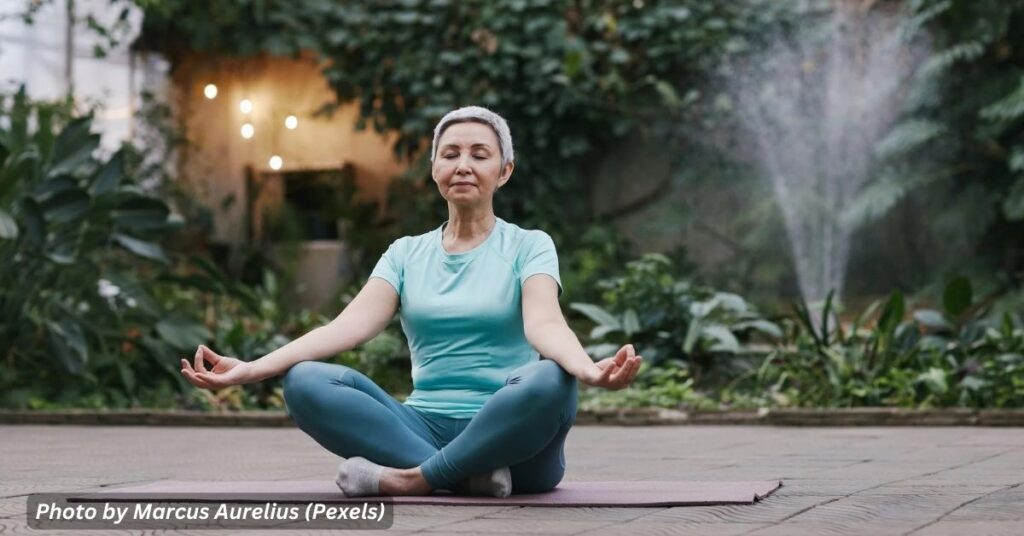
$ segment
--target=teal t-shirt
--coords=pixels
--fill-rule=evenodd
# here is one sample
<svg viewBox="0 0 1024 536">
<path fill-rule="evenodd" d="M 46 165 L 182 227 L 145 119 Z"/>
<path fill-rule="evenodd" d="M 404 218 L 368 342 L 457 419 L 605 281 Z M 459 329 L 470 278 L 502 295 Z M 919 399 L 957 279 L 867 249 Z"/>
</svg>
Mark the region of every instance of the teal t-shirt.
<svg viewBox="0 0 1024 536">
<path fill-rule="evenodd" d="M 495 226 L 484 242 L 468 252 L 447 253 L 442 246 L 442 233 L 448 221 L 427 234 L 403 237 L 392 243 L 376 265 L 371 275 L 388 281 L 398 292 L 400 299 L 400 321 L 410 346 L 414 390 L 404 403 L 423 411 L 455 418 L 472 418 L 503 383 L 511 371 L 540 357 L 525 338 L 522 314 L 521 289 L 526 279 L 539 273 L 552 276 L 562 292 L 555 246 L 549 235 L 539 230 L 526 230 L 497 218 Z"/>
</svg>

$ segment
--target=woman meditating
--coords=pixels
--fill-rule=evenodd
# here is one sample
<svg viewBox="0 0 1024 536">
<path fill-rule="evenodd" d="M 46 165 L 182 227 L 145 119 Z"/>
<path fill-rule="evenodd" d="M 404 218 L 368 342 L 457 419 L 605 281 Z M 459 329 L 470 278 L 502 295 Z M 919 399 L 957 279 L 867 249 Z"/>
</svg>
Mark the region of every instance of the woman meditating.
<svg viewBox="0 0 1024 536">
<path fill-rule="evenodd" d="M 432 177 L 449 208 L 449 219 L 430 233 L 397 239 L 380 258 L 365 286 L 337 318 L 256 361 L 244 362 L 200 346 L 192 363 L 182 358 L 182 373 L 195 385 L 207 389 L 256 382 L 284 373 L 284 394 L 288 411 L 298 427 L 331 452 L 347 459 L 338 467 L 337 483 L 347 496 L 392 495 L 424 495 L 443 488 L 455 493 L 505 497 L 513 493 L 539 493 L 555 488 L 565 471 L 564 442 L 575 419 L 577 382 L 618 390 L 631 384 L 642 361 L 629 344 L 597 364 L 588 356 L 562 316 L 558 300 L 561 288 L 556 251 L 551 239 L 544 231 L 523 229 L 494 215 L 493 194 L 509 180 L 514 168 L 513 144 L 506 120 L 485 108 L 472 106 L 448 112 L 435 127 L 432 148 Z M 361 373 L 346 366 L 315 361 L 355 347 L 374 337 L 388 325 L 397 310 L 411 350 L 413 391 L 402 404 Z"/>
</svg>

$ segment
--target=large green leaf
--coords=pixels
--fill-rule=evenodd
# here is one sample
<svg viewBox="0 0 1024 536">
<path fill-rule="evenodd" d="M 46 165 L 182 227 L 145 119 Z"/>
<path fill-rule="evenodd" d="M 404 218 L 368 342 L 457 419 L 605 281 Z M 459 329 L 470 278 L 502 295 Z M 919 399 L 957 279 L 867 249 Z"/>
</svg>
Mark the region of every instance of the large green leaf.
<svg viewBox="0 0 1024 536">
<path fill-rule="evenodd" d="M 209 342 L 214 336 L 201 324 L 180 316 L 172 316 L 157 323 L 155 328 L 161 339 L 176 349 L 182 351 L 194 350 L 201 344 Z"/>
<path fill-rule="evenodd" d="M 954 317 L 959 315 L 970 307 L 973 300 L 970 280 L 965 277 L 960 276 L 954 278 L 948 282 L 943 293 L 943 305 L 947 313 Z"/>
<path fill-rule="evenodd" d="M 702 337 L 713 341 L 712 347 L 708 348 L 712 351 L 716 351 L 732 353 L 737 353 L 741 350 L 739 342 L 733 333 L 726 326 L 714 324 L 716 325 L 708 325 L 702 328 L 701 333 Z"/>
<path fill-rule="evenodd" d="M 18 226 L 15 220 L 7 211 L 0 209 L 0 239 L 13 239 L 18 237 Z"/>
<path fill-rule="evenodd" d="M 159 200 L 151 198 L 139 196 L 124 203 L 111 213 L 115 224 L 120 229 L 131 231 L 143 231 L 166 228 L 168 221 L 168 216 L 170 212 L 166 204 Z"/>
<path fill-rule="evenodd" d="M 118 233 L 111 236 L 115 241 L 126 249 L 137 255 L 164 263 L 169 262 L 165 255 L 162 247 L 158 244 L 142 240 L 122 234 Z"/>
<path fill-rule="evenodd" d="M 119 150 L 106 162 L 100 168 L 89 187 L 90 193 L 94 195 L 101 195 L 115 190 L 121 182 L 123 178 L 123 169 L 124 159 L 123 150 Z"/>
<path fill-rule="evenodd" d="M 46 176 L 51 178 L 62 175 L 71 175 L 81 166 L 90 160 L 92 153 L 99 147 L 100 136 L 89 132 L 92 120 L 92 116 L 76 118 L 65 127 L 55 141 L 49 161 L 50 167 Z"/>
<path fill-rule="evenodd" d="M 620 321 L 613 315 L 602 308 L 593 304 L 581 303 L 571 303 L 570 308 L 580 312 L 598 324 L 608 326 L 614 326 L 621 329 Z"/>
<path fill-rule="evenodd" d="M 883 309 L 878 321 L 878 329 L 884 334 L 891 335 L 902 320 L 905 311 L 903 293 L 896 291 L 891 294 L 889 299 Z"/>
<path fill-rule="evenodd" d="M 45 237 L 45 222 L 42 210 L 36 202 L 30 198 L 24 198 L 21 202 L 21 215 L 22 229 L 26 243 L 32 246 L 41 246 Z"/>
<path fill-rule="evenodd" d="M 88 358 L 88 351 L 85 338 L 80 325 L 69 319 L 63 319 L 57 322 L 49 320 L 45 321 L 45 336 L 52 355 L 67 372 L 74 374 L 81 374 L 85 369 Z"/>
<path fill-rule="evenodd" d="M 89 211 L 91 199 L 90 196 L 80 189 L 74 189 L 60 192 L 54 195 L 41 204 L 41 207 L 47 220 L 60 224 L 64 224 L 72 222 L 82 217 Z"/>
</svg>

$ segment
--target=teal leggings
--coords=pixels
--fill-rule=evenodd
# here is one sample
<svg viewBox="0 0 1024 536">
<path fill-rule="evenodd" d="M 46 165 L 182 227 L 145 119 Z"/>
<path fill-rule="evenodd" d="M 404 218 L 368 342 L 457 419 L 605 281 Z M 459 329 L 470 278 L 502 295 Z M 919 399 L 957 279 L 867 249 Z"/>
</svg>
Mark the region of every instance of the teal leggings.
<svg viewBox="0 0 1024 536">
<path fill-rule="evenodd" d="M 293 366 L 284 377 L 284 395 L 289 413 L 298 427 L 331 452 L 346 458 L 359 456 L 384 466 L 399 468 L 420 467 L 428 483 L 435 489 L 446 489 L 465 478 L 508 466 L 511 472 L 513 493 L 536 493 L 552 490 L 561 480 L 565 472 L 564 442 L 576 416 L 577 381 L 554 361 L 542 359 L 515 369 L 473 418 L 457 419 L 424 412 L 400 403 L 363 374 L 346 366 L 315 361 L 303 361 Z"/>
</svg>

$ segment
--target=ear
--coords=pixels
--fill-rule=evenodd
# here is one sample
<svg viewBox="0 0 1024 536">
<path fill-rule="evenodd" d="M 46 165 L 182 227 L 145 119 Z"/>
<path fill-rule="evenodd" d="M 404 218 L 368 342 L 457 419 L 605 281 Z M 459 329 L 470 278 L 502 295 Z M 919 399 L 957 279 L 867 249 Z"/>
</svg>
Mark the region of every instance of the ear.
<svg viewBox="0 0 1024 536">
<path fill-rule="evenodd" d="M 514 168 L 514 162 L 510 162 L 506 164 L 504 171 L 499 178 L 498 185 L 499 188 L 509 181 Z"/>
</svg>

